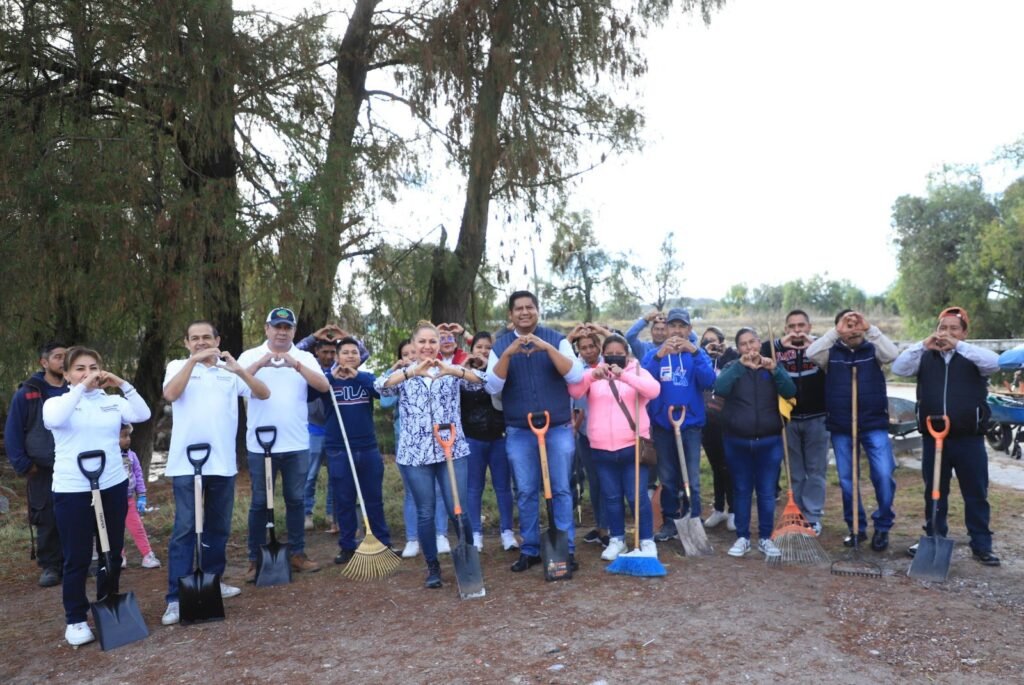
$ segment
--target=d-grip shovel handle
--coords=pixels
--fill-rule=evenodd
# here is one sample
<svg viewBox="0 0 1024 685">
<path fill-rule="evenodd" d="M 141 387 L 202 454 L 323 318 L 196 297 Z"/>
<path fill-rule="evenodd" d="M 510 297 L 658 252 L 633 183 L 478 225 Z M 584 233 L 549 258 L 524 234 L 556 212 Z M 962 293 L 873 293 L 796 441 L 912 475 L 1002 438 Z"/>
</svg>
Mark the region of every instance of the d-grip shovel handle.
<svg viewBox="0 0 1024 685">
<path fill-rule="evenodd" d="M 685 421 L 686 413 L 686 405 L 670 405 L 667 409 L 668 418 L 674 429 L 679 430 Z M 677 421 L 674 417 L 674 412 L 678 410 L 680 412 L 680 416 Z"/>
<path fill-rule="evenodd" d="M 99 478 L 105 467 L 105 452 L 101 450 L 93 450 L 78 454 L 77 461 L 80 470 L 90 483 L 92 499 L 101 551 L 105 554 L 109 554 L 110 548 L 109 539 L 107 533 L 99 485 Z M 98 458 L 100 462 L 98 468 L 94 470 L 87 469 L 84 464 L 84 460 Z M 108 556 L 105 563 L 110 564 Z"/>
<path fill-rule="evenodd" d="M 264 450 L 265 455 L 265 488 L 267 504 L 268 518 L 266 527 L 270 529 L 274 529 L 273 512 L 274 507 L 273 494 L 273 476 L 271 458 L 271 449 L 276 441 L 277 433 L 277 428 L 274 426 L 262 426 L 256 428 L 254 432 L 257 441 Z M 269 437 L 264 440 L 264 433 Z"/>
<path fill-rule="evenodd" d="M 277 428 L 274 426 L 262 426 L 256 428 L 254 432 L 258 443 L 265 451 L 269 453 L 276 441 L 277 433 Z M 265 434 L 268 436 L 265 440 L 263 436 Z"/>
<path fill-rule="evenodd" d="M 939 415 L 935 416 L 927 416 L 925 420 L 928 432 L 935 441 L 935 449 L 931 498 L 933 502 L 938 502 L 940 497 L 939 484 L 941 473 L 941 464 L 944 439 L 949 433 L 950 429 L 950 423 L 947 415 Z M 944 428 L 942 431 L 937 431 L 933 424 L 933 419 L 943 422 Z"/>
<path fill-rule="evenodd" d="M 452 450 L 456 437 L 455 425 L 451 423 L 446 426 L 449 433 L 449 439 L 443 438 L 440 432 L 441 428 L 440 424 L 433 425 L 433 433 L 436 440 L 443 447 L 453 497 L 454 507 L 454 512 L 456 517 L 460 516 L 462 512 L 453 462 Z"/>
<path fill-rule="evenodd" d="M 197 567 L 201 566 L 199 560 L 199 549 L 201 545 L 201 536 L 203 532 L 203 521 L 204 507 L 202 481 L 201 471 L 203 466 L 209 458 L 211 450 L 210 443 L 189 444 L 186 448 L 186 457 L 194 469 L 194 493 L 195 525 L 199 541 L 197 545 Z M 193 452 L 204 452 L 203 456 L 197 459 L 192 456 Z"/>
<path fill-rule="evenodd" d="M 673 427 L 677 451 L 686 498 L 685 504 L 690 505 L 690 489 L 688 479 L 688 472 L 685 461 L 684 450 L 681 435 L 681 427 L 685 421 L 686 413 L 686 405 L 670 405 L 667 409 L 668 418 Z M 674 412 L 678 410 L 681 415 L 677 421 L 674 417 Z"/>
<path fill-rule="evenodd" d="M 99 490 L 99 479 L 105 467 L 105 451 L 101 450 L 93 450 L 78 454 L 77 461 L 80 470 L 85 477 L 89 480 L 91 488 Z M 93 470 L 87 469 L 83 462 L 88 459 L 94 459 L 99 458 L 99 467 Z"/>
<path fill-rule="evenodd" d="M 212 446 L 208 443 L 199 443 L 186 446 L 186 455 L 189 462 L 194 467 L 194 475 L 198 476 L 201 475 L 201 470 L 209 458 Z M 193 452 L 204 452 L 201 458 L 193 458 Z"/>
<path fill-rule="evenodd" d="M 552 495 L 547 457 L 545 436 L 550 425 L 550 412 L 546 410 L 543 412 L 545 420 L 544 424 L 539 427 L 534 424 L 533 419 L 533 412 L 528 413 L 528 423 L 532 432 L 537 436 L 539 456 L 544 490 L 544 496 L 546 500 L 552 500 Z"/>
</svg>

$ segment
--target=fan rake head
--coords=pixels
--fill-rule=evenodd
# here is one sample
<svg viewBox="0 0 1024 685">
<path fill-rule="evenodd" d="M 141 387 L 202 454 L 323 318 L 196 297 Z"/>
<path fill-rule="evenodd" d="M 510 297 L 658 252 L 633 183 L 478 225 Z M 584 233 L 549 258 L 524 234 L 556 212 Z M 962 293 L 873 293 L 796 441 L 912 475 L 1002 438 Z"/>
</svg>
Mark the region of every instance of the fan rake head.
<svg viewBox="0 0 1024 685">
<path fill-rule="evenodd" d="M 367 580 L 386 577 L 395 571 L 400 564 L 400 559 L 391 549 L 383 544 L 367 530 L 365 537 L 344 569 L 343 575 L 354 580 Z"/>
</svg>

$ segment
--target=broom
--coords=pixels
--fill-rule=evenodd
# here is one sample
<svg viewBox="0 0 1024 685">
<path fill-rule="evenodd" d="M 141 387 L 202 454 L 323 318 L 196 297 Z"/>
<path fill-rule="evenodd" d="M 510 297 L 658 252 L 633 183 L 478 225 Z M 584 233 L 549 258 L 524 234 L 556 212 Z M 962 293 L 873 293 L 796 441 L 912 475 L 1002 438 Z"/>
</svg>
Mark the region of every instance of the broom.
<svg viewBox="0 0 1024 685">
<path fill-rule="evenodd" d="M 779 396 L 778 402 L 783 424 L 781 432 L 787 481 L 788 499 L 779 523 L 771 536 L 782 555 L 771 557 L 766 555 L 766 563 L 773 566 L 780 565 L 788 565 L 829 563 L 831 560 L 819 542 L 813 530 L 795 502 L 793 494 L 791 473 L 789 459 L 786 420 L 790 418 L 793 407 L 793 402 Z M 775 357 L 774 342 L 769 324 L 769 339 L 770 353 Z"/>
<path fill-rule="evenodd" d="M 345 576 L 355 580 L 366 580 L 386 577 L 395 571 L 400 564 L 400 558 L 388 547 L 384 545 L 374 536 L 367 515 L 358 477 L 347 436 L 347 432 L 334 396 L 332 387 L 330 401 L 336 414 L 353 478 L 364 525 L 365 535 L 351 559 L 342 572 Z"/>
<path fill-rule="evenodd" d="M 634 442 L 635 446 L 634 467 L 634 548 L 631 552 L 620 554 L 605 570 L 610 573 L 643 577 L 658 577 L 667 575 L 667 571 L 657 558 L 656 554 L 651 556 L 643 552 L 640 546 L 639 531 L 640 486 L 639 482 L 640 460 L 640 439 L 639 432 L 640 406 L 639 391 L 634 390 L 635 394 L 635 408 L 636 418 L 634 422 Z M 636 372 L 639 376 L 639 365 Z M 645 490 L 644 496 L 648 496 Z"/>
</svg>

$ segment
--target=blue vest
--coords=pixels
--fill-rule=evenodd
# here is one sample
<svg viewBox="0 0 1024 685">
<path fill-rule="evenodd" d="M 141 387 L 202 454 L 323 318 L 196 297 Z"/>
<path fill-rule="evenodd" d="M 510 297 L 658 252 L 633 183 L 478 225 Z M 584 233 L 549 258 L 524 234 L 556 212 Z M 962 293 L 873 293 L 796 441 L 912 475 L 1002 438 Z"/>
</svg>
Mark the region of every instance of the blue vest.
<svg viewBox="0 0 1024 685">
<path fill-rule="evenodd" d="M 826 402 L 827 416 L 826 425 L 829 431 L 847 435 L 852 434 L 852 368 L 856 365 L 858 384 L 858 430 L 862 431 L 879 429 L 889 430 L 888 402 L 885 377 L 875 355 L 875 346 L 868 341 L 853 350 L 838 341 L 830 350 L 828 370 L 826 377 Z"/>
<path fill-rule="evenodd" d="M 550 413 L 551 427 L 566 424 L 571 420 L 571 401 L 566 383 L 546 352 L 534 352 L 530 354 L 520 353 L 510 357 L 506 380 L 502 393 L 502 401 L 506 425 L 528 429 L 527 415 L 531 412 L 542 415 L 538 419 L 535 415 L 535 422 L 542 423 L 545 409 Z M 538 326 L 532 333 L 557 348 L 563 339 L 561 334 L 545 327 Z M 491 351 L 499 358 L 517 337 L 514 331 L 510 331 L 499 337 Z"/>
</svg>

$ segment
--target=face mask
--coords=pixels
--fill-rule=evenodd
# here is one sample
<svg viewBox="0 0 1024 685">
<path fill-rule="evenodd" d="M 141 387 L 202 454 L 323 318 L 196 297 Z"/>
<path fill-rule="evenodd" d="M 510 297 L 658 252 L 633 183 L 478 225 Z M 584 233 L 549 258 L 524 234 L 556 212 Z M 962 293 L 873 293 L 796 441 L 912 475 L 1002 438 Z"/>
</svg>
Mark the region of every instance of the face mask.
<svg viewBox="0 0 1024 685">
<path fill-rule="evenodd" d="M 626 355 L 604 355 L 604 361 L 609 365 L 616 365 L 620 368 L 625 368 L 627 359 Z"/>
</svg>

